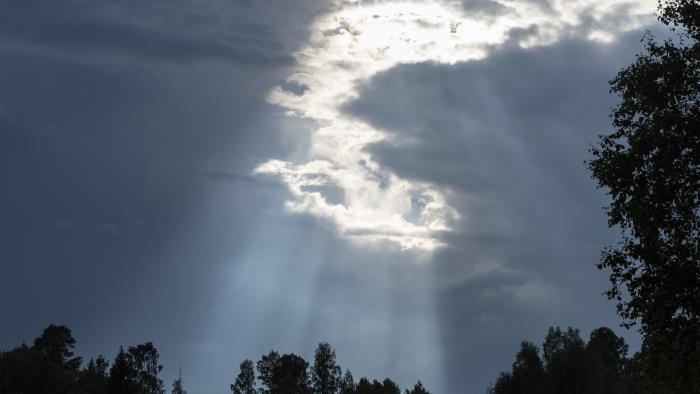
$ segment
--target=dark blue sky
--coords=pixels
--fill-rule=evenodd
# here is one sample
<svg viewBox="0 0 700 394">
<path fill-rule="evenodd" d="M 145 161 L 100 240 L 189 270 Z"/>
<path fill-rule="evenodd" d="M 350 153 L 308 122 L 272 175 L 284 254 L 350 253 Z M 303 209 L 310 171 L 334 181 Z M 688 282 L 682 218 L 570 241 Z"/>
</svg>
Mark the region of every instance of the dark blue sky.
<svg viewBox="0 0 700 394">
<path fill-rule="evenodd" d="M 0 329 L 0 349 L 32 341 L 49 322 L 71 326 L 81 355 L 113 355 L 119 347 L 152 340 L 160 350 L 168 387 L 182 364 L 185 387 L 191 393 L 226 393 L 239 362 L 270 351 L 296 352 L 310 360 L 316 343 L 327 340 L 336 348 L 340 364 L 358 376 L 392 377 L 405 387 L 420 378 L 434 394 L 481 392 L 510 362 L 522 338 L 540 343 L 549 325 L 580 327 L 584 335 L 602 324 L 615 328 L 637 348 L 637 334 L 619 328 L 613 304 L 603 298 L 607 276 L 594 268 L 602 248 L 615 240 L 601 209 L 606 201 L 583 166 L 589 144 L 608 127 L 611 98 L 606 82 L 637 53 L 644 28 L 653 28 L 653 3 L 575 1 L 566 10 L 548 1 L 323 2 L 319 1 L 194 0 L 105 2 L 32 0 L 0 3 L 0 240 L 0 309 L 6 317 Z M 382 45 L 386 38 L 401 37 L 401 49 Z M 425 29 L 425 46 L 410 37 Z M 366 135 L 382 136 L 356 145 Z M 483 38 L 471 26 L 489 30 Z"/>
</svg>

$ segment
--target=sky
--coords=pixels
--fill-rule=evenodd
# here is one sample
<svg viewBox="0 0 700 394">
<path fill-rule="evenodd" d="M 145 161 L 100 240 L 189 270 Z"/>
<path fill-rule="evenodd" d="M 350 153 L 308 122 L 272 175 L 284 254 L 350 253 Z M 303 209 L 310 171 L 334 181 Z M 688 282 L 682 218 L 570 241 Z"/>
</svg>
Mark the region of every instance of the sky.
<svg viewBox="0 0 700 394">
<path fill-rule="evenodd" d="M 607 287 L 607 274 L 594 268 L 603 247 L 616 242 L 616 232 L 607 228 L 605 192 L 597 190 L 584 163 L 597 136 L 610 130 L 609 112 L 616 102 L 607 82 L 639 52 L 645 30 L 658 31 L 654 0 L 383 0 L 155 0 L 149 1 L 27 0 L 0 2 L 0 239 L 0 348 L 7 349 L 34 338 L 50 323 L 68 325 L 76 338 L 78 355 L 112 357 L 119 347 L 151 341 L 159 348 L 167 388 L 182 366 L 184 386 L 191 393 L 226 393 L 243 358 L 257 359 L 271 349 L 312 359 L 315 345 L 326 340 L 336 349 L 339 363 L 357 377 L 392 378 L 405 388 L 420 379 L 433 394 L 481 393 L 511 361 L 523 338 L 540 344 L 549 326 L 578 327 L 585 337 L 602 324 L 613 328 L 638 349 L 639 335 L 619 327 L 614 305 L 601 294 Z"/>
</svg>

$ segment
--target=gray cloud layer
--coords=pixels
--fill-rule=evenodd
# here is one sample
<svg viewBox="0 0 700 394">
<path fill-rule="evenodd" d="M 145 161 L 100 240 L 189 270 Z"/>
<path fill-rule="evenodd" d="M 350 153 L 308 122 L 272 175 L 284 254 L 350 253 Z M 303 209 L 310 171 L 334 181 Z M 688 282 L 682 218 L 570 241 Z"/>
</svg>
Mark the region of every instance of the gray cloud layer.
<svg viewBox="0 0 700 394">
<path fill-rule="evenodd" d="M 81 0 L 71 0 L 59 3 L 48 0 L 38 0 L 8 4 L 0 17 L 0 40 L 6 49 L 15 48 L 47 53 L 65 54 L 66 56 L 120 62 L 126 60 L 149 60 L 164 63 L 183 63 L 206 60 L 261 67 L 279 65 L 288 65 L 294 61 L 288 45 L 304 37 L 304 31 L 300 28 L 309 17 L 307 10 L 311 7 L 320 7 L 311 1 L 304 1 L 295 6 L 279 3 L 262 4 L 258 2 L 238 1 L 233 2 L 215 1 L 204 4 L 195 1 L 183 0 L 168 3 L 129 1 L 117 3 L 106 3 Z M 282 12 L 288 20 L 277 20 Z"/>
<path fill-rule="evenodd" d="M 456 234 L 445 235 L 449 247 L 436 257 L 435 274 L 440 285 L 438 297 L 447 383 L 445 392 L 475 392 L 492 380 L 496 371 L 507 366 L 516 343 L 524 337 L 539 342 L 548 325 L 574 325 L 589 330 L 600 324 L 616 325 L 611 305 L 607 305 L 600 294 L 605 288 L 604 276 L 594 270 L 600 248 L 612 239 L 605 227 L 602 192 L 596 191 L 582 162 L 588 158 L 587 148 L 597 135 L 608 128 L 608 113 L 615 100 L 607 94 L 607 80 L 637 51 L 640 32 L 632 32 L 609 46 L 570 38 L 551 46 L 527 49 L 509 44 L 495 50 L 484 60 L 453 65 L 421 64 L 399 66 L 375 77 L 361 91 L 361 97 L 347 106 L 346 111 L 392 133 L 396 138 L 373 145 L 370 150 L 374 158 L 404 178 L 434 182 L 450 193 L 450 200 L 464 218 Z"/>
<path fill-rule="evenodd" d="M 221 289 L 209 286 L 232 262 L 229 257 L 249 243 L 248 234 L 267 214 L 278 189 L 268 185 L 212 182 L 202 169 L 248 175 L 258 161 L 271 156 L 288 156 L 297 145 L 282 143 L 300 127 L 289 121 L 283 127 L 264 98 L 268 90 L 284 78 L 292 53 L 306 36 L 309 19 L 326 5 L 312 2 L 232 2 L 160 1 L 156 2 L 26 1 L 0 5 L 0 86 L 0 175 L 4 181 L 0 212 L 2 247 L 0 251 L 0 307 L 7 318 L 0 329 L 0 349 L 31 341 L 48 323 L 66 323 L 74 330 L 81 355 L 113 354 L 119 346 L 154 340 L 162 352 L 166 384 L 170 385 L 178 364 L 183 365 L 191 392 L 219 392 L 227 383 L 233 367 L 243 358 L 240 343 L 250 340 L 227 332 L 224 337 L 234 337 L 240 342 L 230 343 L 226 352 L 201 365 L 222 364 L 226 371 L 196 371 L 198 350 L 186 343 L 212 342 L 204 328 L 215 314 L 230 315 L 230 309 L 210 313 L 212 300 Z M 214 194 L 227 196 L 213 207 L 208 204 Z M 238 314 L 255 314 L 254 308 L 240 307 Z M 256 352 L 277 344 L 270 338 Z"/>
<path fill-rule="evenodd" d="M 370 80 L 346 111 L 396 134 L 396 142 L 372 145 L 371 154 L 402 177 L 432 181 L 442 187 L 465 219 L 456 232 L 442 235 L 449 246 L 438 253 L 433 264 L 416 263 L 417 257 L 382 244 L 358 247 L 336 238 L 322 223 L 304 216 L 288 216 L 281 207 L 289 195 L 280 185 L 249 177 L 253 166 L 271 157 L 294 159 L 307 151 L 307 123 L 279 116 L 279 109 L 265 103 L 266 92 L 286 78 L 292 54 L 306 40 L 308 21 L 327 6 L 321 2 L 265 2 L 125 1 L 118 5 L 77 0 L 58 3 L 49 0 L 13 2 L 0 5 L 0 87 L 0 175 L 4 181 L 0 202 L 1 267 L 0 308 L 12 317 L 0 329 L 0 348 L 31 340 L 50 321 L 73 327 L 81 354 L 111 353 L 120 346 L 154 339 L 161 350 L 168 385 L 181 362 L 189 392 L 221 392 L 227 388 L 236 364 L 245 357 L 256 358 L 271 347 L 310 356 L 315 343 L 326 339 L 336 346 L 341 362 L 358 376 L 395 377 L 405 386 L 422 377 L 433 393 L 480 392 L 510 360 L 522 337 L 539 341 L 548 324 L 577 325 L 585 331 L 601 324 L 615 325 L 613 309 L 600 295 L 606 280 L 592 268 L 601 245 L 609 241 L 600 207 L 604 203 L 582 166 L 588 142 L 607 127 L 610 99 L 605 81 L 638 50 L 638 31 L 609 46 L 570 39 L 550 47 L 523 50 L 509 44 L 482 61 L 453 65 L 418 64 L 396 67 Z M 490 1 L 464 2 L 464 6 L 499 12 Z"/>
</svg>

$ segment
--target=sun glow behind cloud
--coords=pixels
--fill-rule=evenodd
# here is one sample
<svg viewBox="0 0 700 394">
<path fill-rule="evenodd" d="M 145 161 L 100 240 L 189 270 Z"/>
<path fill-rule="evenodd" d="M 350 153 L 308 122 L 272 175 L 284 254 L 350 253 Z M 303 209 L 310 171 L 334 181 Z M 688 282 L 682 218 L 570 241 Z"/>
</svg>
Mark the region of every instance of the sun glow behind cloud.
<svg viewBox="0 0 700 394">
<path fill-rule="evenodd" d="M 311 131 L 311 143 L 307 161 L 302 163 L 270 160 L 257 166 L 254 173 L 274 175 L 287 185 L 294 198 L 285 204 L 289 212 L 310 214 L 328 222 L 343 236 L 358 240 L 395 242 L 403 249 L 432 250 L 441 245 L 439 234 L 454 229 L 459 220 L 469 221 L 468 212 L 460 214 L 449 204 L 449 192 L 429 183 L 403 179 L 375 161 L 366 148 L 379 141 L 401 143 L 397 136 L 343 113 L 343 106 L 358 97 L 358 88 L 373 76 L 399 64 L 433 62 L 450 64 L 483 58 L 491 48 L 505 42 L 517 31 L 527 32 L 516 43 L 524 47 L 549 44 L 580 28 L 589 40 L 612 41 L 617 33 L 640 26 L 653 11 L 654 0 L 636 2 L 563 0 L 549 2 L 525 1 L 502 1 L 447 2 L 421 1 L 342 1 L 334 5 L 333 11 L 317 19 L 308 43 L 296 56 L 299 66 L 287 79 L 285 86 L 277 86 L 269 94 L 268 101 L 284 109 L 285 116 L 306 118 L 315 122 L 316 129 Z M 339 202 L 331 199 L 331 191 L 341 191 Z M 625 19 L 617 18 L 622 11 Z"/>
</svg>

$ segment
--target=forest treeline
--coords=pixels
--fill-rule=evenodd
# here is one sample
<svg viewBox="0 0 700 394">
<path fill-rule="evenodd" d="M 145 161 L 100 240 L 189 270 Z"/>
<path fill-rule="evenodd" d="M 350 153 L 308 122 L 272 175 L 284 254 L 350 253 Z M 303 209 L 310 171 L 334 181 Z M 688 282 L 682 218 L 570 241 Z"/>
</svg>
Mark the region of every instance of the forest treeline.
<svg viewBox="0 0 700 394">
<path fill-rule="evenodd" d="M 159 374 L 163 367 L 159 364 L 159 354 L 152 342 L 121 348 L 111 362 L 101 356 L 91 359 L 86 363 L 73 353 L 76 341 L 68 327 L 54 324 L 47 326 L 30 347 L 24 344 L 12 350 L 0 352 L 0 394 L 166 394 L 165 386 Z M 313 365 L 297 354 L 280 354 L 273 349 L 254 364 L 252 360 L 244 360 L 232 374 L 232 383 L 221 391 L 228 389 L 234 394 L 402 394 L 398 384 L 388 378 L 381 381 L 362 377 L 356 383 L 349 369 L 342 373 L 341 367 L 337 364 L 335 350 L 327 343 L 321 342 L 315 350 Z M 171 394 L 186 394 L 181 376 L 172 383 Z M 429 394 L 419 380 L 413 388 L 404 390 L 404 394 Z"/>
<path fill-rule="evenodd" d="M 556 394 L 560 393 L 585 394 L 640 394 L 656 392 L 649 389 L 650 385 L 641 367 L 645 356 L 643 352 L 638 352 L 628 358 L 628 344 L 612 330 L 606 327 L 601 327 L 592 331 L 587 342 L 582 338 L 578 329 L 570 328 L 566 330 L 551 327 L 546 335 L 541 348 L 529 341 L 522 342 L 510 370 L 501 373 L 488 390 L 487 394 Z"/>
</svg>

